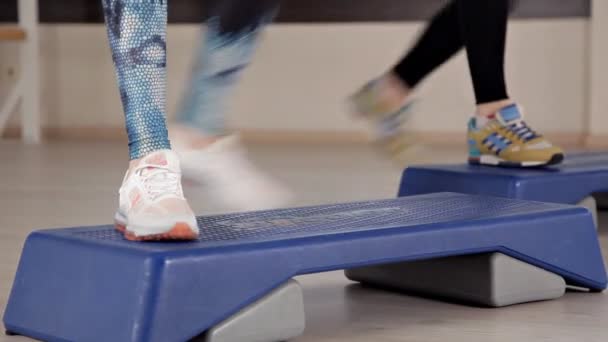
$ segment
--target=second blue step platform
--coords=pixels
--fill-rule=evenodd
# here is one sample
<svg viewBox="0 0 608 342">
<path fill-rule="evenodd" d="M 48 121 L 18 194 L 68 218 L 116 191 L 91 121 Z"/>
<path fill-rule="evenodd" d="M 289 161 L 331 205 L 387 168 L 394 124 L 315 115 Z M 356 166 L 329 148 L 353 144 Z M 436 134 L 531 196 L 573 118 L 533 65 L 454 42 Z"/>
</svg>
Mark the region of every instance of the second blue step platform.
<svg viewBox="0 0 608 342">
<path fill-rule="evenodd" d="M 558 165 L 542 168 L 507 168 L 466 164 L 413 166 L 406 169 L 403 174 L 399 192 L 399 196 L 405 196 L 441 192 L 453 192 L 503 197 L 536 201 L 569 204 L 578 204 L 590 195 L 597 193 L 608 193 L 608 153 L 582 153 L 567 155 L 563 163 Z"/>
</svg>

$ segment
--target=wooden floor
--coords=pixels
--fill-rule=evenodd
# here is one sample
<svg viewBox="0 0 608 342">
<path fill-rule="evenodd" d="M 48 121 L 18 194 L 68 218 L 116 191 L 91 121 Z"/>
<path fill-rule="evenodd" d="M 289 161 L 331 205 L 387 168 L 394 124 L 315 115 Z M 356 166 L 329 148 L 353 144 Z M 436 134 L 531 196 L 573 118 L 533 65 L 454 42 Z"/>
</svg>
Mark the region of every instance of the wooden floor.
<svg viewBox="0 0 608 342">
<path fill-rule="evenodd" d="M 547 302 L 519 305 L 501 309 L 484 309 L 366 289 L 346 280 L 340 271 L 298 278 L 304 287 L 308 329 L 298 342 L 348 341 L 353 342 L 441 341 L 589 341 L 608 342 L 608 294 L 568 293 L 564 298 Z M 110 223 L 117 201 L 117 190 L 126 165 L 126 152 L 122 145 L 60 143 L 36 147 L 10 142 L 0 142 L 0 193 L 0 313 L 4 309 L 18 260 L 21 246 L 28 232 L 34 229 Z M 252 148 L 252 155 L 258 163 L 293 189 L 297 196 L 294 205 L 313 204 L 390 197 L 395 195 L 401 171 L 366 147 L 332 146 L 301 147 L 295 146 L 258 146 Z M 425 148 L 412 158 L 412 162 L 449 162 L 462 160 L 464 151 Z M 222 208 L 213 205 L 200 188 L 188 188 L 187 192 L 196 212 L 201 214 L 221 212 Z M 608 256 L 608 215 L 601 215 L 601 245 Z M 22 337 L 8 337 L 0 335 L 0 342 L 15 342 L 29 340 Z"/>
</svg>

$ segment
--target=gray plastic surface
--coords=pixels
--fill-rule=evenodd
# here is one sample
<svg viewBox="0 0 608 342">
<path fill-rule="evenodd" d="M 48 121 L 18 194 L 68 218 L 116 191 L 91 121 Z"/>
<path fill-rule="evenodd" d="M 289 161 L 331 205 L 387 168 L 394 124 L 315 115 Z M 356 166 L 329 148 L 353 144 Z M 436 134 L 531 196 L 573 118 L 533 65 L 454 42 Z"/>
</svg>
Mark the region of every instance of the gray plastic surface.
<svg viewBox="0 0 608 342">
<path fill-rule="evenodd" d="M 358 268 L 346 271 L 346 276 L 351 280 L 374 286 L 461 301 L 483 306 L 500 307 L 521 303 L 559 298 L 565 293 L 566 285 L 562 277 L 505 255 L 498 253 L 487 253 L 474 255 L 442 258 L 427 260 Z"/>
<path fill-rule="evenodd" d="M 207 342 L 272 342 L 285 341 L 297 337 L 303 333 L 305 326 L 302 289 L 298 282 L 292 279 L 280 287 L 211 329 L 206 333 L 202 341 Z"/>
<path fill-rule="evenodd" d="M 598 228 L 598 215 L 597 208 L 598 208 L 596 199 L 594 197 L 590 196 L 582 200 L 578 205 L 586 208 L 590 210 L 593 216 L 593 218 L 595 225 L 597 231 Z"/>
</svg>

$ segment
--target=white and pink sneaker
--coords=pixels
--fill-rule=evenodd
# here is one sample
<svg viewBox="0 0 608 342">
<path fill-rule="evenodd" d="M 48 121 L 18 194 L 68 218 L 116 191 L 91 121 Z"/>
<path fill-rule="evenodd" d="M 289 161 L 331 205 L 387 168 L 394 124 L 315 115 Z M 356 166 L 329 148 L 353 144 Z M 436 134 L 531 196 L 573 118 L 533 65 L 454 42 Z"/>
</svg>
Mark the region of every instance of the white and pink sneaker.
<svg viewBox="0 0 608 342">
<path fill-rule="evenodd" d="M 168 150 L 161 150 L 148 154 L 128 170 L 119 191 L 119 208 L 115 216 L 115 221 L 117 229 L 124 233 L 125 237 L 130 240 L 140 241 L 157 240 L 193 240 L 197 238 L 199 233 L 195 215 L 184 197 L 181 182 L 181 172 L 179 160 L 175 152 Z"/>
<path fill-rule="evenodd" d="M 224 137 L 204 148 L 194 149 L 186 147 L 183 136 L 175 135 L 170 138 L 173 145 L 180 157 L 184 178 L 199 184 L 203 184 L 207 194 L 227 208 L 238 211 L 247 211 L 279 208 L 284 206 L 290 202 L 292 197 L 290 192 L 281 184 L 258 168 L 249 159 L 246 152 L 241 145 L 237 134 Z"/>
</svg>

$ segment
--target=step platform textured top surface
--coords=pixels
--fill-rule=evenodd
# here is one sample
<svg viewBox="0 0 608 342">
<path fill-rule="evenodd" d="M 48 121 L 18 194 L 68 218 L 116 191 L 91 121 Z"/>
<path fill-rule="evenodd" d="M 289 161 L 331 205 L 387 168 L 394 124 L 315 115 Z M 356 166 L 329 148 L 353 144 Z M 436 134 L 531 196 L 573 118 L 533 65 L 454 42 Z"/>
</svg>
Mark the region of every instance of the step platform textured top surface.
<svg viewBox="0 0 608 342">
<path fill-rule="evenodd" d="M 5 326 L 10 331 L 44 340 L 61 341 L 183 341 L 209 329 L 296 275 L 403 261 L 491 252 L 499 252 L 560 275 L 571 284 L 598 290 L 606 288 L 606 274 L 591 214 L 585 209 L 573 206 L 450 193 L 437 193 L 388 200 L 200 217 L 201 239 L 195 242 L 143 243 L 127 241 L 110 226 L 87 227 L 39 231 L 31 234 L 26 241 L 4 317 Z"/>
<path fill-rule="evenodd" d="M 452 165 L 433 165 L 408 167 L 404 172 L 400 188 L 399 195 L 404 196 L 438 192 L 454 192 L 513 198 L 537 201 L 571 204 L 577 204 L 593 193 L 608 192 L 608 153 L 581 153 L 567 155 L 562 164 L 543 168 L 528 168 L 522 169 L 462 164 Z"/>
</svg>

